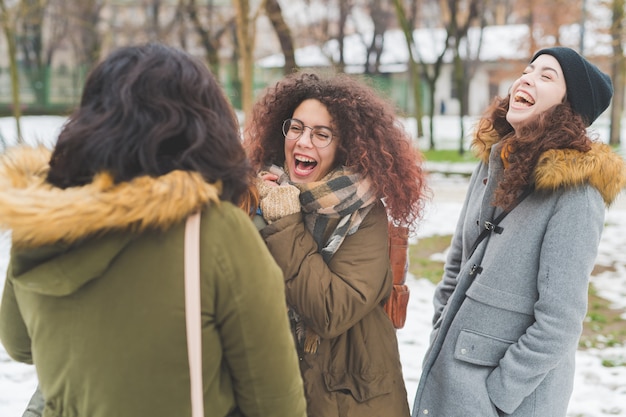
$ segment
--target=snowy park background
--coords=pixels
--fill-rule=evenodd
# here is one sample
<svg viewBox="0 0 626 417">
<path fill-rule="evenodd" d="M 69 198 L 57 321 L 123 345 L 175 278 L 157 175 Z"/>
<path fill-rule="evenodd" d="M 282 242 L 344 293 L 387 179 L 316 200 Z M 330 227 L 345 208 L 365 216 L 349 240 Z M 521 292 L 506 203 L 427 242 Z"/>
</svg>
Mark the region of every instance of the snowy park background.
<svg viewBox="0 0 626 417">
<path fill-rule="evenodd" d="M 626 416 L 626 346 L 599 348 L 579 350 L 577 354 L 577 367 L 574 384 L 574 390 L 567 417 L 583 417 Z M 408 316 L 405 327 L 397 332 L 409 400 L 411 407 L 420 374 L 421 362 L 427 348 L 432 312 L 431 299 L 435 286 L 424 278 L 409 276 L 407 282 L 411 291 Z M 599 251 L 597 264 L 608 267 L 607 271 L 591 278 L 599 295 L 610 301 L 616 308 L 626 308 L 626 196 L 623 192 L 617 202 L 607 210 L 606 225 Z M 434 194 L 433 200 L 426 206 L 426 214 L 420 225 L 415 242 L 426 236 L 452 234 L 467 186 L 467 176 L 451 177 L 433 173 L 430 177 L 430 185 Z M 0 417 L 21 417 L 27 403 L 37 384 L 34 367 L 12 361 L 0 345 Z M 23 136 L 51 145 L 65 119 L 59 117 L 25 117 L 23 125 Z M 436 126 L 436 134 L 456 149 L 454 138 L 458 137 L 458 121 L 439 119 Z M 0 234 L 0 289 L 4 281 L 10 247 L 10 238 L 5 234 Z M 6 140 L 15 136 L 13 119 L 0 118 L 0 134 Z M 601 119 L 595 128 L 602 138 L 608 137 L 607 129 Z M 445 167 L 427 162 L 426 167 L 433 172 Z M 470 171 L 473 165 L 455 165 L 455 170 Z M 622 365 L 610 367 L 604 366 L 602 362 Z M 439 259 L 445 257 L 444 253 L 435 255 Z"/>
</svg>

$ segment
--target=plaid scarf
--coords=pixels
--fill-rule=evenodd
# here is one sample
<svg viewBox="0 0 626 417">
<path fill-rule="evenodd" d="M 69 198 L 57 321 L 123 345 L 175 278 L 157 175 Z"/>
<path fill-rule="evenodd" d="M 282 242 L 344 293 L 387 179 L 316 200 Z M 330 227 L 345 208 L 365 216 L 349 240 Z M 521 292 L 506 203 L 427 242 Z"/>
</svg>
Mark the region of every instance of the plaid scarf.
<svg viewBox="0 0 626 417">
<path fill-rule="evenodd" d="M 344 167 L 340 167 L 332 171 L 319 181 L 293 185 L 300 189 L 300 199 L 306 228 L 312 235 L 325 262 L 328 263 L 343 242 L 345 237 L 356 232 L 363 220 L 372 208 L 377 200 L 372 187 L 370 181 Z M 319 342 L 319 336 L 309 329 L 306 329 L 298 314 L 290 307 L 289 316 L 294 327 L 299 344 L 307 353 L 315 353 Z M 288 174 L 282 169 L 274 165 L 267 171 L 279 176 L 278 183 L 289 182 Z M 324 242 L 324 235 L 330 220 L 340 218 L 340 220 L 328 239 Z"/>
<path fill-rule="evenodd" d="M 346 236 L 355 233 L 377 199 L 368 180 L 344 167 L 340 167 L 332 171 L 319 181 L 309 183 L 293 184 L 301 191 L 300 200 L 307 229 L 313 236 L 326 263 L 328 262 L 343 242 Z M 278 176 L 277 184 L 290 183 L 288 175 L 283 169 L 273 165 L 266 170 Z M 323 243 L 323 238 L 327 227 L 331 219 L 341 218 L 339 222 L 327 241 Z"/>
</svg>

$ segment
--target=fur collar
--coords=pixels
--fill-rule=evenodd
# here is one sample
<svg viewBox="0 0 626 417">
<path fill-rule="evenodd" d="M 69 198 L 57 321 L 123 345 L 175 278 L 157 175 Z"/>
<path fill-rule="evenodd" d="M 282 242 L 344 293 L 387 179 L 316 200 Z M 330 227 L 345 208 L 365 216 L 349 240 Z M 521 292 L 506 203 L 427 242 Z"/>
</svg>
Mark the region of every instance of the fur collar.
<svg viewBox="0 0 626 417">
<path fill-rule="evenodd" d="M 626 185 L 626 164 L 623 158 L 612 150 L 610 146 L 603 143 L 594 142 L 590 151 L 585 153 L 570 149 L 555 149 L 544 152 L 540 157 L 534 170 L 535 190 L 551 191 L 563 187 L 572 187 L 588 183 L 598 190 L 602 196 L 606 205 L 611 205 Z M 493 135 L 485 139 L 487 147 L 478 153 L 478 157 L 485 163 L 488 163 L 491 150 L 494 145 L 500 141 L 497 135 Z"/>
<path fill-rule="evenodd" d="M 114 184 L 111 176 L 107 173 L 97 174 L 92 183 L 83 186 L 60 189 L 45 183 L 51 151 L 43 147 L 32 148 L 24 146 L 7 150 L 0 158 L 0 230 L 11 230 L 14 245 L 24 247 L 37 247 L 59 242 L 71 244 L 85 237 L 113 231 L 129 230 L 139 232 L 148 229 L 166 229 L 211 202 L 219 202 L 220 186 L 206 183 L 199 173 L 175 171 L 159 177 L 138 177 L 129 182 Z"/>
</svg>

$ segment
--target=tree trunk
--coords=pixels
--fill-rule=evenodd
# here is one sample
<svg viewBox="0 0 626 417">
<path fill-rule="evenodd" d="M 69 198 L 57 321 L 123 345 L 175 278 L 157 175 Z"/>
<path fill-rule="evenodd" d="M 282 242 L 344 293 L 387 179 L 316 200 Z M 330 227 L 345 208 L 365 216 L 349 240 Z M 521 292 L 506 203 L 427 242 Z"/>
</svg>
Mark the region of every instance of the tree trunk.
<svg viewBox="0 0 626 417">
<path fill-rule="evenodd" d="M 12 92 L 12 112 L 16 125 L 16 140 L 19 145 L 24 142 L 21 132 L 21 126 L 20 122 L 21 112 L 21 105 L 19 91 L 20 87 L 18 70 L 16 53 L 15 30 L 14 21 L 12 21 L 8 11 L 4 0 L 0 0 L 0 11 L 2 16 L 0 20 L 0 23 L 7 39 L 10 71 L 10 75 Z"/>
<path fill-rule="evenodd" d="M 435 133 L 434 126 L 435 104 L 435 93 L 434 95 L 435 88 L 435 84 L 436 80 L 431 81 L 433 82 L 429 82 L 431 93 L 429 96 L 429 123 L 430 149 L 435 151 L 435 142 L 434 137 Z"/>
<path fill-rule="evenodd" d="M 230 21 L 218 30 L 214 36 L 212 36 L 210 30 L 207 30 L 201 22 L 198 13 L 198 7 L 195 0 L 190 0 L 186 7 L 187 13 L 192 23 L 194 29 L 200 40 L 200 44 L 204 47 L 206 59 L 211 70 L 216 77 L 218 77 L 220 66 L 218 52 L 219 43 L 216 40 L 223 34 L 230 23 Z M 213 13 L 212 5 L 209 5 L 209 14 Z M 212 26 L 211 29 L 215 29 Z"/>
<path fill-rule="evenodd" d="M 44 45 L 43 22 L 47 4 L 46 2 L 31 0 L 22 0 L 21 5 L 21 12 L 19 22 L 20 26 L 19 33 L 16 40 L 16 48 L 21 50 L 23 73 L 31 88 L 34 93 L 36 104 L 44 108 L 48 105 L 49 100 L 48 81 L 48 71 L 44 57 Z"/>
<path fill-rule="evenodd" d="M 285 64 L 283 70 L 285 75 L 294 72 L 297 68 L 295 57 L 295 51 L 293 38 L 289 27 L 286 23 L 283 17 L 281 7 L 277 0 L 265 0 L 265 7 L 266 13 L 277 35 L 285 61 Z"/>
<path fill-rule="evenodd" d="M 339 18 L 337 28 L 337 35 L 336 39 L 339 47 L 339 54 L 338 61 L 334 63 L 337 72 L 341 73 L 345 72 L 345 47 L 344 43 L 345 35 L 345 28 L 347 20 L 353 5 L 351 0 L 339 0 Z"/>
<path fill-rule="evenodd" d="M 609 142 L 612 145 L 620 145 L 620 140 L 621 124 L 624 105 L 625 74 L 626 68 L 623 48 L 621 41 L 623 34 L 624 4 L 624 0 L 613 0 L 613 22 L 611 30 L 613 41 L 612 74 L 612 78 L 614 85 L 614 94 L 611 109 L 611 115 Z"/>
<path fill-rule="evenodd" d="M 372 9 L 371 13 L 371 17 L 374 27 L 372 38 L 368 46 L 366 44 L 366 51 L 365 74 L 379 74 L 380 72 L 379 67 L 384 45 L 384 35 L 388 26 L 388 19 L 386 15 L 386 11 L 383 8 L 380 0 L 374 0 L 369 4 Z"/>
<path fill-rule="evenodd" d="M 237 31 L 237 43 L 240 59 L 239 63 L 240 69 L 239 73 L 241 78 L 241 97 L 242 109 L 245 114 L 248 114 L 252 107 L 253 101 L 254 64 L 253 60 L 254 40 L 254 19 L 250 19 L 250 6 L 248 0 L 234 0 L 234 4 L 236 12 Z"/>
<path fill-rule="evenodd" d="M 465 151 L 464 143 L 465 139 L 465 132 L 464 121 L 468 113 L 467 99 L 469 90 L 470 80 L 473 74 L 469 74 L 467 70 L 470 60 L 468 49 L 465 63 L 461 57 L 460 50 L 463 38 L 467 46 L 469 41 L 468 37 L 468 33 L 473 21 L 481 15 L 480 5 L 478 0 L 472 0 L 466 5 L 467 9 L 466 13 L 462 13 L 461 6 L 459 2 L 455 0 L 448 0 L 448 4 L 450 15 L 450 21 L 447 27 L 448 34 L 453 36 L 448 38 L 454 40 L 454 77 L 456 84 L 459 98 L 460 110 L 460 121 L 459 154 L 463 155 Z"/>
<path fill-rule="evenodd" d="M 409 58 L 410 81 L 412 84 L 412 88 L 414 104 L 414 116 L 416 120 L 417 128 L 417 139 L 423 136 L 422 114 L 421 97 L 421 78 L 419 74 L 418 67 L 413 52 L 414 38 L 413 40 L 412 26 L 407 18 L 405 10 L 400 0 L 393 0 L 397 17 L 404 34 L 408 50 Z M 431 148 L 434 149 L 434 143 L 432 137 L 432 125 L 431 127 Z"/>
<path fill-rule="evenodd" d="M 460 110 L 459 117 L 460 131 L 459 146 L 458 150 L 460 155 L 464 155 L 465 149 L 464 143 L 465 139 L 464 119 L 467 114 L 466 103 L 466 82 L 464 74 L 464 66 L 457 47 L 455 50 L 454 63 L 454 77 L 457 87 Z"/>
<path fill-rule="evenodd" d="M 100 12 L 103 6 L 102 2 L 95 0 L 83 0 L 66 5 L 67 11 L 75 23 L 75 35 L 71 38 L 75 49 L 78 60 L 78 64 L 87 71 L 91 70 L 98 61 L 100 57 L 102 48 L 102 36 L 98 30 L 98 26 L 100 22 Z"/>
</svg>

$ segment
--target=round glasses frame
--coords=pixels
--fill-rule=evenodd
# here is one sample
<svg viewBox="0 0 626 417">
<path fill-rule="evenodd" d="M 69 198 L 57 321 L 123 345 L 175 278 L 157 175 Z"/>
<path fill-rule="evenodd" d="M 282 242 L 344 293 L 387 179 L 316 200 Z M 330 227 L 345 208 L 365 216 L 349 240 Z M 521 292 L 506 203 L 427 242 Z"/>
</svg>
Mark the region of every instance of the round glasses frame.
<svg viewBox="0 0 626 417">
<path fill-rule="evenodd" d="M 312 127 L 304 125 L 304 123 L 298 119 L 291 118 L 283 121 L 282 130 L 285 139 L 290 140 L 297 140 L 301 138 L 306 128 L 310 129 L 310 139 L 312 144 L 317 148 L 324 148 L 330 145 L 333 139 L 333 134 L 329 127 L 321 126 L 314 126 Z"/>
</svg>

